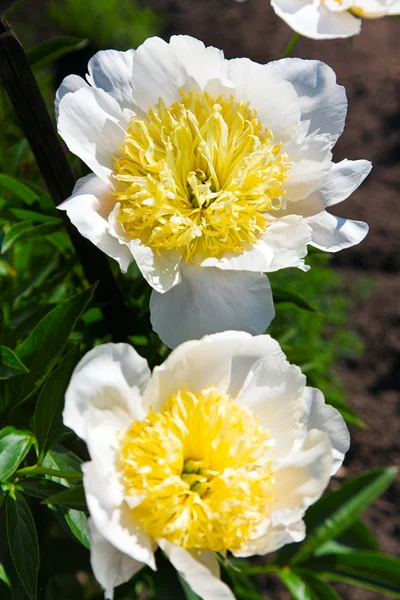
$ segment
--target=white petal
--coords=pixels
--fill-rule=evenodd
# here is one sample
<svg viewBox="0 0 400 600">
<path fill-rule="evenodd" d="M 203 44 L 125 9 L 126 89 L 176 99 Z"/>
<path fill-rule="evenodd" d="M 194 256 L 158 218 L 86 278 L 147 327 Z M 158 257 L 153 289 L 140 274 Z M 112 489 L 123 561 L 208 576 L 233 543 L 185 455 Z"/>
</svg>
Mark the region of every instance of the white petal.
<svg viewBox="0 0 400 600">
<path fill-rule="evenodd" d="M 190 36 L 182 35 L 178 35 L 170 37 L 170 46 L 173 50 L 175 55 L 179 60 L 190 77 L 197 82 L 201 90 L 204 90 L 210 81 L 220 81 L 222 85 L 230 86 L 230 82 L 227 79 L 227 61 L 225 61 L 223 51 L 212 46 L 206 47 L 203 42 Z"/>
<path fill-rule="evenodd" d="M 268 335 L 252 336 L 247 333 L 236 331 L 226 331 L 218 334 L 206 336 L 200 340 L 186 342 L 174 350 L 161 366 L 155 368 L 144 401 L 147 406 L 151 405 L 153 410 L 158 411 L 170 396 L 186 385 L 196 394 L 207 387 L 216 387 L 223 393 L 229 394 L 232 398 L 236 398 L 253 366 L 263 359 L 271 361 L 286 361 L 285 357 L 278 343 Z"/>
<path fill-rule="evenodd" d="M 112 600 L 114 588 L 121 584 L 126 582 L 137 572 L 143 567 L 143 563 L 137 561 L 125 554 L 119 551 L 102 536 L 94 524 L 92 519 L 89 519 L 89 523 L 91 536 L 91 555 L 90 559 L 93 572 L 96 579 L 105 590 L 105 598 Z"/>
<path fill-rule="evenodd" d="M 235 600 L 235 597 L 229 587 L 218 578 L 206 565 L 201 562 L 202 553 L 197 554 L 176 546 L 164 540 L 160 540 L 160 545 L 172 564 L 189 585 L 192 590 L 204 600 Z M 207 557 L 207 564 L 209 561 L 209 557 Z"/>
<path fill-rule="evenodd" d="M 277 550 L 287 543 L 302 541 L 305 536 L 304 524 L 302 518 L 307 508 L 321 496 L 329 481 L 332 464 L 332 456 L 330 443 L 325 433 L 313 429 L 308 434 L 300 450 L 290 454 L 275 469 L 274 502 L 269 508 L 269 513 L 267 519 L 260 529 L 260 534 L 249 542 L 246 547 L 234 555 L 239 556 L 249 556 L 255 554 L 262 555 Z"/>
<path fill-rule="evenodd" d="M 65 210 L 70 220 L 78 230 L 81 235 L 89 240 L 106 254 L 117 261 L 122 272 L 126 272 L 132 260 L 132 255 L 128 247 L 124 242 L 117 239 L 110 231 L 108 217 L 113 208 L 115 200 L 112 194 L 113 188 L 94 174 L 90 174 L 78 180 L 70 197 L 57 207 L 61 210 Z"/>
<path fill-rule="evenodd" d="M 269 282 L 266 275 L 241 271 L 224 271 L 211 267 L 202 267 L 188 263 L 181 267 L 181 282 L 163 295 L 153 290 L 150 303 L 151 322 L 154 330 L 165 344 L 172 348 L 189 339 L 198 339 L 207 334 L 233 329 L 245 331 L 255 334 L 263 333 L 274 317 L 273 301 Z"/>
<path fill-rule="evenodd" d="M 344 88 L 336 83 L 336 74 L 329 66 L 320 61 L 295 58 L 287 58 L 270 63 L 268 67 L 276 72 L 283 78 L 292 84 L 298 96 L 302 120 L 309 123 L 307 136 L 314 132 L 321 134 L 329 134 L 333 146 L 343 130 L 347 111 L 347 100 Z M 306 4 L 309 10 L 314 10 L 314 6 Z M 299 0 L 293 0 L 293 4 L 300 5 Z M 357 23 L 358 20 L 351 16 Z"/>
<path fill-rule="evenodd" d="M 64 78 L 56 93 L 55 100 L 55 110 L 56 118 L 58 121 L 59 111 L 59 104 L 62 98 L 68 93 L 74 92 L 83 87 L 89 87 L 85 80 L 79 76 L 72 74 Z"/>
<path fill-rule="evenodd" d="M 326 135 L 319 135 L 314 133 L 309 136 L 300 140 L 293 140 L 293 143 L 288 142 L 285 147 L 292 165 L 289 174 L 289 176 L 284 185 L 286 192 L 286 197 L 288 204 L 288 211 L 298 201 L 304 199 L 317 189 L 326 179 L 331 171 L 332 163 L 332 158 L 330 138 Z"/>
<path fill-rule="evenodd" d="M 305 0 L 271 0 L 271 4 L 276 14 L 282 18 L 293 30 L 306 37 L 313 39 L 329 39 L 350 37 L 359 33 L 361 28 L 361 21 L 346 12 L 340 13 L 333 13 L 326 9 L 324 5 L 310 4 Z"/>
<path fill-rule="evenodd" d="M 122 427 L 126 428 L 132 419 L 141 419 L 144 415 L 141 403 L 140 396 L 147 384 L 151 373 L 146 362 L 130 345 L 122 343 L 118 344 L 108 343 L 94 348 L 87 353 L 78 364 L 74 371 L 66 393 L 63 415 L 64 424 L 71 429 L 80 437 L 85 440 L 86 426 L 86 421 L 89 411 L 97 415 L 99 420 L 114 424 L 111 430 Z"/>
<path fill-rule="evenodd" d="M 180 98 L 179 89 L 186 89 L 188 84 L 195 84 L 188 74 L 178 55 L 170 45 L 158 37 L 153 37 L 147 39 L 136 51 L 133 61 L 133 96 L 136 104 L 144 111 L 155 105 L 161 97 L 168 107 Z"/>
<path fill-rule="evenodd" d="M 371 161 L 363 160 L 350 161 L 346 159 L 338 163 L 333 165 L 330 173 L 327 179 L 321 186 L 318 191 L 321 196 L 325 208 L 339 203 L 347 199 L 361 184 L 371 171 L 372 166 Z"/>
<path fill-rule="evenodd" d="M 278 219 L 271 220 L 264 235 L 254 247 L 240 254 L 234 254 L 226 255 L 219 259 L 215 258 L 207 258 L 200 264 L 205 267 L 216 267 L 220 269 L 259 272 L 271 272 L 288 267 L 296 267 L 307 270 L 302 259 L 307 253 L 307 245 L 311 240 L 311 229 L 305 219 L 296 215 L 288 215 Z"/>
<path fill-rule="evenodd" d="M 331 475 L 335 474 L 342 464 L 346 453 L 350 446 L 350 437 L 348 429 L 342 417 L 338 411 L 331 406 L 326 404 L 322 392 L 316 388 L 306 387 L 303 396 L 307 405 L 307 413 L 303 419 L 306 424 L 308 430 L 317 429 L 326 433 L 332 446 L 333 460 Z"/>
<path fill-rule="evenodd" d="M 250 103 L 251 107 L 255 109 L 264 126 L 273 132 L 276 142 L 283 141 L 295 133 L 301 116 L 298 97 L 292 85 L 266 65 L 262 65 L 245 58 L 240 58 L 228 61 L 228 76 L 234 83 L 236 87 L 236 99 Z"/>
<path fill-rule="evenodd" d="M 98 52 L 89 60 L 88 67 L 89 74 L 87 78 L 90 84 L 94 87 L 100 88 L 112 96 L 120 105 L 123 108 L 135 109 L 132 91 L 132 77 L 134 50 L 130 49 L 124 52 L 110 49 L 111 50 L 102 50 Z"/>
<path fill-rule="evenodd" d="M 75 92 L 65 94 L 61 99 L 59 104 L 58 131 L 70 150 L 85 162 L 92 171 L 107 183 L 113 168 L 113 157 L 120 154 L 120 145 L 124 143 L 125 133 L 127 122 L 117 101 L 101 89 L 82 87 Z"/>
<path fill-rule="evenodd" d="M 312 229 L 312 238 L 311 245 L 323 250 L 330 252 L 336 252 L 360 243 L 366 236 L 369 230 L 367 223 L 337 217 L 324 211 L 307 219 Z"/>
<path fill-rule="evenodd" d="M 138 562 L 144 563 L 155 569 L 154 552 L 156 545 L 133 518 L 132 511 L 125 502 L 117 504 L 117 500 L 121 500 L 115 489 L 113 481 L 105 477 L 100 465 L 96 466 L 93 461 L 83 465 L 83 481 L 88 509 L 95 526 L 103 537 L 118 550 Z"/>
<path fill-rule="evenodd" d="M 302 373 L 299 367 L 290 364 L 283 353 L 261 358 L 252 366 L 236 401 L 248 407 L 259 420 L 260 425 L 268 431 L 271 444 L 271 456 L 281 456 L 292 451 L 299 434 L 304 431 L 303 417 L 307 411 L 307 404 L 302 397 L 305 388 L 306 378 Z"/>
<path fill-rule="evenodd" d="M 180 282 L 180 265 L 182 252 L 165 252 L 159 254 L 149 247 L 145 245 L 138 239 L 131 240 L 126 234 L 121 223 L 118 219 L 120 212 L 120 204 L 117 203 L 109 216 L 108 223 L 109 221 L 110 231 L 117 239 L 126 244 L 126 248 L 130 254 L 130 262 L 133 257 L 146 281 L 156 290 L 161 293 L 165 292 L 175 285 Z"/>
</svg>

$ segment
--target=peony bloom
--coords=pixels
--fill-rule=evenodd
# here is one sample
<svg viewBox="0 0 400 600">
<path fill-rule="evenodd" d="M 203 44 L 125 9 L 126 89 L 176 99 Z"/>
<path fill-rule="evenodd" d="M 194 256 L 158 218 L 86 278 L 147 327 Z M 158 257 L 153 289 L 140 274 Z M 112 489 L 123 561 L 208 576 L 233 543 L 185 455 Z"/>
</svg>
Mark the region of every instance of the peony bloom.
<svg viewBox="0 0 400 600">
<path fill-rule="evenodd" d="M 230 589 L 219 580 L 219 567 L 215 553 L 231 552 L 235 556 L 263 555 L 305 537 L 303 517 L 306 509 L 318 499 L 341 464 L 349 445 L 349 434 L 341 415 L 325 402 L 320 390 L 305 386 L 306 380 L 298 367 L 288 363 L 278 343 L 267 335 L 253 337 L 246 333 L 234 331 L 211 335 L 179 346 L 151 375 L 146 361 L 128 344 L 106 344 L 89 351 L 75 369 L 67 391 L 63 415 L 64 423 L 87 443 L 91 461 L 83 465 L 84 483 L 92 533 L 91 561 L 95 576 L 111 598 L 114 587 L 128 580 L 144 563 L 155 569 L 154 552 L 158 545 L 194 591 L 205 600 L 234 599 Z"/>
<path fill-rule="evenodd" d="M 284 20 L 293 30 L 306 37 L 314 39 L 330 39 L 351 37 L 361 32 L 361 20 L 355 16 L 372 19 L 390 15 L 400 14 L 400 0 L 312 0 L 271 0 L 271 4 L 276 14 Z"/>
<path fill-rule="evenodd" d="M 150 38 L 135 52 L 100 51 L 89 61 L 88 83 L 73 74 L 65 79 L 57 93 L 58 130 L 72 152 L 84 160 L 94 173 L 79 180 L 71 197 L 60 205 L 81 233 L 118 262 L 124 272 L 133 259 L 153 289 L 150 305 L 152 327 L 169 347 L 222 330 L 234 329 L 263 334 L 274 316 L 272 296 L 266 273 L 293 266 L 304 270 L 308 243 L 331 253 L 356 244 L 366 236 L 367 224 L 335 217 L 324 209 L 344 200 L 358 187 L 371 169 L 368 160 L 332 162 L 332 148 L 343 129 L 347 104 L 344 89 L 336 84 L 334 71 L 321 62 L 287 58 L 264 66 L 245 59 L 225 60 L 222 52 L 187 36 L 175 36 L 167 43 L 158 38 Z"/>
</svg>

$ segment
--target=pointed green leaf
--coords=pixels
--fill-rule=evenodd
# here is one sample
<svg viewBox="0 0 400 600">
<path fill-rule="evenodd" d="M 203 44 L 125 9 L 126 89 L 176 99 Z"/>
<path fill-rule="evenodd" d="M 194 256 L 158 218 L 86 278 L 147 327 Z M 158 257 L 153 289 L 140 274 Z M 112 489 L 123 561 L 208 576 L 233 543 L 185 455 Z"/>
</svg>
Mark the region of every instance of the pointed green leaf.
<svg viewBox="0 0 400 600">
<path fill-rule="evenodd" d="M 80 541 L 82 545 L 88 549 L 90 549 L 90 534 L 87 516 L 82 511 L 74 509 L 68 509 L 64 514 L 65 520 L 74 536 Z"/>
<path fill-rule="evenodd" d="M 331 586 L 330 586 L 325 582 L 317 577 L 316 577 L 310 573 L 309 575 L 302 574 L 302 578 L 305 583 L 308 587 L 312 594 L 313 600 L 340 600 L 340 598 Z"/>
<path fill-rule="evenodd" d="M 82 509 L 86 509 L 86 502 L 84 490 L 83 485 L 79 485 L 74 487 L 68 488 L 57 493 L 47 498 L 45 501 L 46 504 L 53 504 L 61 506 L 65 506 L 69 508 Z"/>
<path fill-rule="evenodd" d="M 394 598 L 400 598 L 400 560 L 396 558 L 377 552 L 354 552 L 343 554 L 336 554 L 314 557 L 308 562 L 303 564 L 301 568 L 318 574 L 322 577 L 331 580 L 341 581 L 376 591 Z"/>
<path fill-rule="evenodd" d="M 358 519 L 367 506 L 382 494 L 393 481 L 398 469 L 394 467 L 383 469 L 375 469 L 347 481 L 339 489 L 327 493 L 315 504 L 308 509 L 305 517 L 307 536 L 304 542 L 286 547 L 279 553 L 278 562 L 282 564 L 288 561 L 294 564 L 298 564 L 305 560 L 323 544 L 329 540 L 336 538 L 353 524 L 354 520 Z"/>
<path fill-rule="evenodd" d="M 303 580 L 300 575 L 294 572 L 287 568 L 284 568 L 278 571 L 278 575 L 295 600 L 315 600 L 312 595 L 311 591 Z"/>
<path fill-rule="evenodd" d="M 28 373 L 29 371 L 25 365 L 21 361 L 15 353 L 9 348 L 4 346 L 0 346 L 0 380 L 8 379 L 12 377 L 22 375 Z"/>
<path fill-rule="evenodd" d="M 2 581 L 6 584 L 9 589 L 11 589 L 11 583 L 8 577 L 5 569 L 3 564 L 1 562 L 0 565 L 0 581 Z"/>
<path fill-rule="evenodd" d="M 19 430 L 9 425 L 0 432 L 0 481 L 6 481 L 16 470 L 29 451 L 33 442 L 33 437 L 30 432 Z"/>
<path fill-rule="evenodd" d="M 314 306 L 305 298 L 300 294 L 296 292 L 291 291 L 283 287 L 279 286 L 273 286 L 272 290 L 273 292 L 273 298 L 275 303 L 281 303 L 285 302 L 293 304 L 299 308 L 309 311 L 314 312 L 319 312 L 317 308 Z"/>
<path fill-rule="evenodd" d="M 33 204 L 39 197 L 38 193 L 37 193 L 32 189 L 22 182 L 17 178 L 5 174 L 0 172 L 0 187 L 3 187 L 12 192 L 16 196 L 28 204 Z"/>
<path fill-rule="evenodd" d="M 25 500 L 21 494 L 17 492 L 14 497 L 8 496 L 6 502 L 6 515 L 7 535 L 10 551 L 14 564 L 16 570 L 30 599 L 37 600 L 37 582 L 39 563 L 39 550 L 36 530 L 33 518 L 30 510 Z"/>
<path fill-rule="evenodd" d="M 60 355 L 66 344 L 76 322 L 92 298 L 95 287 L 94 285 L 66 300 L 48 313 L 31 332 L 27 338 L 16 348 L 15 353 L 31 372 L 22 378 L 13 379 L 13 389 L 14 407 L 26 400 L 43 382 L 57 363 Z"/>
<path fill-rule="evenodd" d="M 42 237 L 53 233 L 59 230 L 62 225 L 62 221 L 60 220 L 54 221 L 47 223 L 42 223 L 39 225 L 33 225 L 32 221 L 23 221 L 12 226 L 5 235 L 2 245 L 1 252 L 4 253 L 9 250 L 12 245 L 16 242 L 30 238 L 37 237 Z"/>
<path fill-rule="evenodd" d="M 70 36 L 59 36 L 44 41 L 27 52 L 28 59 L 31 66 L 34 70 L 42 68 L 50 64 L 62 56 L 75 51 L 82 49 L 87 46 L 89 42 L 88 40 Z"/>
<path fill-rule="evenodd" d="M 67 354 L 63 359 L 57 369 L 51 373 L 42 388 L 36 407 L 34 418 L 34 428 L 39 450 L 39 463 L 41 463 L 48 449 L 58 441 L 63 434 L 64 430 L 62 419 L 62 411 L 64 404 L 64 397 L 73 371 L 79 359 L 80 354 L 79 347 L 77 343 Z"/>
</svg>

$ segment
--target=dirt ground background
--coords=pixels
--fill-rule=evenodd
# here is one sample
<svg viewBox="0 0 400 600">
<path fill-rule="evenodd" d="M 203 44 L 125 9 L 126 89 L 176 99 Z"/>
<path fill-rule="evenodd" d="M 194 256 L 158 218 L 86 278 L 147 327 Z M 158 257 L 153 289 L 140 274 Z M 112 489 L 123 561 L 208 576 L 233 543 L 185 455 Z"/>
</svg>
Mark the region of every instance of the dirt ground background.
<svg viewBox="0 0 400 600">
<path fill-rule="evenodd" d="M 346 87 L 349 103 L 346 128 L 334 151 L 334 160 L 366 158 L 373 162 L 374 168 L 366 182 L 349 200 L 334 208 L 337 215 L 368 221 L 371 231 L 362 245 L 340 253 L 335 259 L 336 268 L 349 280 L 349 290 L 355 277 L 366 275 L 372 280 L 372 297 L 355 304 L 352 321 L 366 346 L 362 357 L 339 366 L 349 399 L 369 428 L 365 431 L 352 427 L 352 446 L 341 475 L 355 474 L 368 468 L 400 463 L 400 271 L 400 23 L 387 18 L 363 23 L 362 33 L 355 39 L 352 48 L 349 40 L 319 41 L 301 39 L 294 52 L 295 56 L 322 60 L 334 68 L 339 83 Z M 291 30 L 273 12 L 267 0 L 250 0 L 239 4 L 231 0 L 150 0 L 145 3 L 168 17 L 165 35 L 183 33 L 198 37 L 207 44 L 222 48 L 228 58 L 246 56 L 260 63 L 279 58 L 291 36 Z M 366 517 L 383 550 L 392 554 L 399 554 L 400 514 L 398 502 L 400 485 L 399 481 L 367 512 Z M 383 595 L 343 585 L 337 587 L 343 600 L 383 600 Z M 265 590 L 269 598 L 286 599 L 290 596 L 273 581 Z"/>
</svg>

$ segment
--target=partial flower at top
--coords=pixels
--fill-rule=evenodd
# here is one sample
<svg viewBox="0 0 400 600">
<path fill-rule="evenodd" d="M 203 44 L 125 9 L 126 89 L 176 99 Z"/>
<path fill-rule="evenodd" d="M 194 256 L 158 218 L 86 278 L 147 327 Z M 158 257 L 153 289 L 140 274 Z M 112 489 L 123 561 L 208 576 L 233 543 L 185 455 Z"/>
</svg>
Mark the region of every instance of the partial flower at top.
<svg viewBox="0 0 400 600">
<path fill-rule="evenodd" d="M 156 568 L 154 553 L 158 545 L 191 587 L 204 600 L 235 600 L 232 592 L 219 578 L 219 565 L 215 553 L 244 557 L 272 552 L 286 544 L 301 541 L 305 536 L 303 517 L 308 507 L 318 499 L 341 464 L 349 445 L 349 435 L 342 417 L 333 407 L 326 405 L 322 393 L 318 389 L 306 387 L 306 379 L 298 367 L 289 364 L 278 343 L 267 335 L 255 337 L 238 331 L 216 334 L 180 345 L 151 375 L 145 360 L 128 344 L 106 344 L 89 351 L 75 369 L 67 391 L 63 415 L 64 423 L 86 442 L 91 460 L 83 465 L 85 495 L 90 515 L 91 545 L 91 562 L 95 576 L 105 589 L 107 598 L 112 598 L 114 587 L 128 580 L 145 564 Z"/>
<path fill-rule="evenodd" d="M 343 129 L 347 106 L 344 89 L 336 84 L 334 71 L 319 61 L 288 59 L 261 65 L 246 59 L 225 60 L 222 52 L 188 36 L 175 36 L 167 43 L 158 38 L 150 38 L 136 51 L 119 52 L 112 50 L 98 52 L 89 62 L 87 82 L 75 75 L 66 77 L 55 97 L 59 131 L 67 144 L 94 172 L 78 181 L 71 197 L 60 206 L 82 234 L 119 263 L 124 272 L 133 259 L 153 289 L 150 305 L 152 327 L 169 347 L 211 333 L 235 328 L 255 334 L 264 332 L 275 314 L 267 273 L 291 266 L 306 270 L 307 243 L 332 253 L 358 243 L 367 235 L 367 224 L 335 217 L 324 209 L 345 200 L 370 172 L 371 164 L 366 160 L 333 162 L 331 150 Z"/>
<path fill-rule="evenodd" d="M 329 39 L 350 37 L 360 33 L 362 21 L 358 17 L 373 19 L 390 15 L 400 15 L 400 0 L 277 0 L 271 0 L 271 4 L 276 14 L 282 18 L 293 30 L 306 37 L 314 39 Z"/>
</svg>

